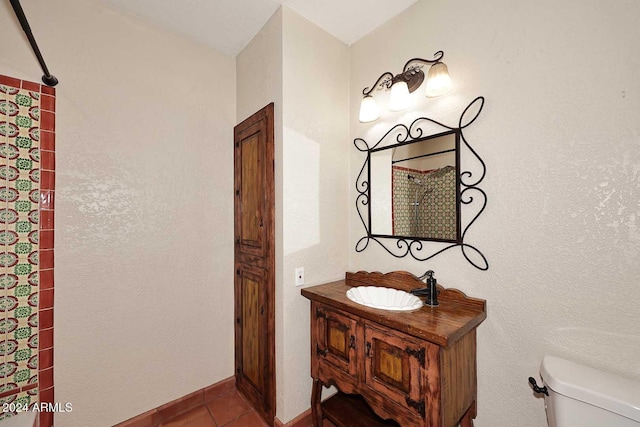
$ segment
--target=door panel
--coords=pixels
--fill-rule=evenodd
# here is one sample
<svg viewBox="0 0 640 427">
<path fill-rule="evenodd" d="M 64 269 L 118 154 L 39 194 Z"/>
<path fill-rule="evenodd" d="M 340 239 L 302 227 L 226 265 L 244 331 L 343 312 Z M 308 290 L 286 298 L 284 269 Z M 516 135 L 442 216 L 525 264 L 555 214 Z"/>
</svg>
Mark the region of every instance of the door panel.
<svg viewBox="0 0 640 427">
<path fill-rule="evenodd" d="M 260 367 L 262 365 L 261 342 L 261 337 L 266 335 L 265 324 L 262 320 L 260 314 L 260 308 L 263 304 L 264 281 L 262 277 L 251 274 L 245 271 L 241 276 L 242 322 L 241 321 L 242 335 L 242 357 L 241 361 L 244 374 L 247 378 L 257 390 L 261 390 L 263 385 L 262 374 Z"/>
<path fill-rule="evenodd" d="M 239 234 L 241 249 L 240 251 L 265 256 L 265 240 L 264 213 L 265 207 L 264 194 L 259 190 L 266 180 L 265 161 L 265 146 L 264 142 L 265 124 L 262 120 L 239 134 L 238 152 L 240 167 L 240 192 L 239 196 L 240 224 Z"/>
<path fill-rule="evenodd" d="M 270 104 L 238 125 L 234 129 L 234 165 L 235 199 L 234 208 L 235 262 L 236 274 L 234 288 L 236 386 L 269 425 L 273 425 L 275 416 L 275 232 L 274 214 L 275 206 L 273 104 Z"/>
<path fill-rule="evenodd" d="M 357 324 L 356 320 L 336 312 L 325 306 L 320 306 L 316 311 L 316 320 L 318 346 L 316 350 L 317 354 L 323 357 L 325 361 L 341 369 L 351 375 L 357 378 L 356 351 L 356 333 Z"/>
<path fill-rule="evenodd" d="M 237 272 L 236 291 L 236 313 L 241 313 L 236 318 L 236 349 L 235 353 L 236 367 L 236 386 L 254 406 L 268 408 L 272 405 L 269 399 L 269 374 L 265 367 L 269 362 L 269 354 L 264 350 L 271 347 L 268 341 L 269 333 L 269 323 L 266 315 L 267 297 L 267 272 L 262 269 L 239 264 Z"/>
<path fill-rule="evenodd" d="M 373 389 L 387 396 L 409 408 L 413 409 L 423 417 L 425 416 L 425 400 L 421 393 L 426 365 L 425 355 L 427 343 L 422 343 L 396 331 L 390 332 L 368 324 L 365 327 L 365 383 Z"/>
</svg>

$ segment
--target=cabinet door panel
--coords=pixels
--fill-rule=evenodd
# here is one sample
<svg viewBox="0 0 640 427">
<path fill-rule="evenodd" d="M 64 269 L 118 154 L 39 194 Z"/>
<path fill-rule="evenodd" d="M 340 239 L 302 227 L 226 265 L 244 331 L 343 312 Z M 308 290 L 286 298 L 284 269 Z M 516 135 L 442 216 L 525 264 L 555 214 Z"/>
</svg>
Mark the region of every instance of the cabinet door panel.
<svg viewBox="0 0 640 427">
<path fill-rule="evenodd" d="M 236 283 L 236 346 L 235 356 L 236 360 L 236 374 L 237 386 L 254 402 L 265 405 L 268 401 L 268 382 L 263 367 L 267 363 L 265 350 L 268 346 L 267 337 L 269 332 L 267 320 L 265 314 L 265 308 L 267 304 L 266 295 L 266 272 L 261 269 L 239 265 Z"/>
<path fill-rule="evenodd" d="M 271 216 L 269 192 L 263 191 L 268 187 L 271 171 L 267 153 L 267 147 L 264 141 L 266 133 L 266 121 L 259 121 L 251 126 L 238 132 L 236 136 L 236 194 L 237 200 L 236 207 L 236 239 L 240 253 L 262 257 L 267 256 L 269 241 L 267 235 L 269 223 Z"/>
<path fill-rule="evenodd" d="M 372 370 L 376 379 L 384 384 L 387 384 L 394 387 L 408 395 L 411 391 L 410 361 L 406 353 L 399 348 L 384 341 L 376 338 L 371 338 L 375 343 L 372 352 Z"/>
<path fill-rule="evenodd" d="M 395 331 L 391 332 L 366 324 L 365 329 L 365 384 L 374 390 L 389 397 L 400 404 L 418 413 L 424 417 L 426 404 L 422 389 L 424 381 L 425 363 L 425 347 L 430 344 L 419 341 Z"/>
<path fill-rule="evenodd" d="M 326 362 L 331 364 L 354 376 L 357 374 L 356 357 L 356 320 L 323 306 L 319 306 L 316 311 L 316 320 L 318 341 L 316 351 L 317 355 L 323 358 Z"/>
</svg>

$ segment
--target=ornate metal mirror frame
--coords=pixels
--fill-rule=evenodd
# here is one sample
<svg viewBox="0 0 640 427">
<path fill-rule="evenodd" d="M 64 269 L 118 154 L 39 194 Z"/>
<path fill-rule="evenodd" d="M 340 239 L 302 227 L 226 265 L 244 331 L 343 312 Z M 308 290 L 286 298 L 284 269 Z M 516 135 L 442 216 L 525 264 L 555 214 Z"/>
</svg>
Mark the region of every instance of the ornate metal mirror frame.
<svg viewBox="0 0 640 427">
<path fill-rule="evenodd" d="M 368 154 L 356 180 L 356 209 L 367 234 L 356 243 L 355 250 L 361 252 L 366 249 L 371 240 L 377 242 L 390 254 L 397 258 L 401 258 L 410 255 L 416 260 L 425 261 L 451 248 L 460 247 L 462 254 L 469 263 L 481 270 L 487 270 L 489 266 L 486 258 L 479 249 L 464 241 L 467 231 L 485 209 L 487 202 L 487 195 L 479 186 L 486 174 L 486 167 L 484 162 L 468 142 L 463 131 L 477 119 L 484 105 L 484 97 L 480 96 L 474 99 L 463 111 L 456 127 L 451 127 L 426 117 L 421 117 L 413 121 L 409 126 L 398 124 L 394 126 L 377 142 L 371 146 L 362 138 L 355 138 L 354 145 L 359 151 Z M 460 191 L 456 196 L 457 202 L 457 211 L 460 216 L 462 205 L 475 206 L 477 211 L 467 222 L 460 235 L 460 230 L 456 231 L 460 237 L 443 248 L 433 253 L 426 248 L 422 241 L 443 241 L 438 239 L 398 236 L 383 236 L 372 233 L 371 226 L 371 154 L 382 149 L 388 145 L 400 146 L 427 139 L 430 135 L 426 135 L 423 127 L 428 124 L 458 133 L 463 144 L 459 144 L 459 151 L 467 150 L 477 159 L 480 169 L 479 177 L 475 179 L 474 172 L 467 170 L 463 171 L 457 170 L 457 187 Z"/>
</svg>

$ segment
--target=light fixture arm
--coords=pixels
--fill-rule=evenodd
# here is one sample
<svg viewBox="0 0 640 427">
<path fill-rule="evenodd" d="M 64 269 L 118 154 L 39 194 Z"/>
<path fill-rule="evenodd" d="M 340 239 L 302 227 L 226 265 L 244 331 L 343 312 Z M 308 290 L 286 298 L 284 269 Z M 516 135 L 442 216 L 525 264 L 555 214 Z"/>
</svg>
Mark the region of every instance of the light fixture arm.
<svg viewBox="0 0 640 427">
<path fill-rule="evenodd" d="M 365 87 L 362 92 L 364 96 L 369 96 L 380 84 L 380 87 L 385 87 L 388 89 L 391 87 L 394 76 L 391 72 L 385 72 L 380 76 L 371 88 Z"/>
<path fill-rule="evenodd" d="M 401 78 L 408 80 L 408 76 L 405 76 L 407 72 L 412 70 L 410 67 L 411 63 L 420 62 L 427 64 L 433 64 L 441 61 L 444 55 L 444 51 L 437 51 L 434 55 L 434 59 L 413 58 L 406 62 L 403 68 L 403 72 L 398 75 L 397 76 L 390 72 L 383 73 L 371 87 L 365 87 L 361 93 L 365 96 L 369 96 L 375 89 L 382 88 L 390 89 L 393 83 L 394 82 Z"/>
<path fill-rule="evenodd" d="M 430 60 L 421 58 L 413 58 L 406 62 L 403 69 L 403 73 L 405 73 L 410 70 L 409 65 L 415 62 L 422 62 L 426 64 L 433 64 L 439 62 L 440 62 L 444 55 L 444 51 L 437 51 L 434 55 L 434 59 Z"/>
</svg>

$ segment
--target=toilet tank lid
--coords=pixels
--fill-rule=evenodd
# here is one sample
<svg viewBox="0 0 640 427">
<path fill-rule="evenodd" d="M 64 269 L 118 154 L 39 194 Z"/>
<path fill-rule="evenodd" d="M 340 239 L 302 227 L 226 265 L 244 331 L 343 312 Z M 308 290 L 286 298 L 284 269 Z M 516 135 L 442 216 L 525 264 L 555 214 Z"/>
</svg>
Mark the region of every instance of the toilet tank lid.
<svg viewBox="0 0 640 427">
<path fill-rule="evenodd" d="M 545 356 L 542 361 L 540 369 L 540 374 L 547 387 L 557 393 L 604 409 L 613 412 L 631 419 L 640 422 L 640 383 L 573 362 L 553 356 Z"/>
</svg>

